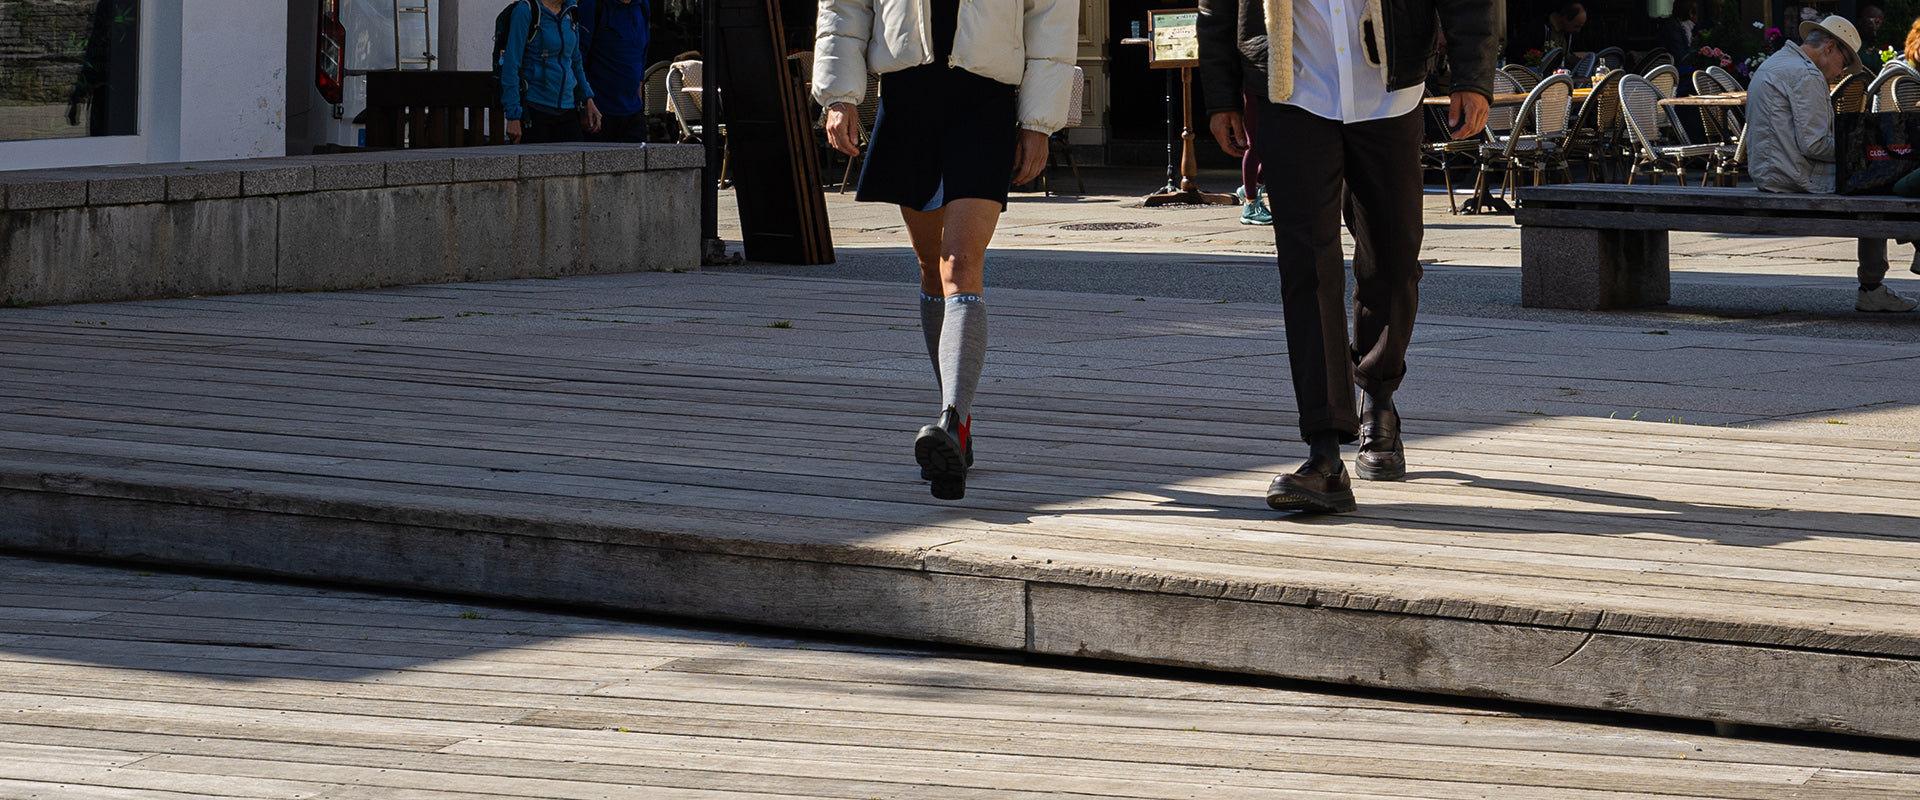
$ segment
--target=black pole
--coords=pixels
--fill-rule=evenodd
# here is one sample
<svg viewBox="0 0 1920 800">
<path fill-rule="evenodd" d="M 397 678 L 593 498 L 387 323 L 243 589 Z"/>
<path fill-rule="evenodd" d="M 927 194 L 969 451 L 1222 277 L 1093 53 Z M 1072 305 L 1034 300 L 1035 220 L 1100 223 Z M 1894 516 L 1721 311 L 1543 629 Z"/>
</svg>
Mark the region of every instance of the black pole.
<svg viewBox="0 0 1920 800">
<path fill-rule="evenodd" d="M 703 140 L 705 163 L 702 173 L 701 202 L 702 212 L 701 256 L 703 265 L 715 265 L 727 263 L 726 244 L 718 237 L 717 224 L 721 157 L 720 136 L 722 121 L 722 89 L 720 79 L 724 72 L 720 65 L 719 0 L 704 0 L 702 4 L 703 22 L 702 46 L 704 95 L 702 106 Z"/>
<path fill-rule="evenodd" d="M 1172 194 L 1179 191 L 1175 150 L 1175 142 L 1181 140 L 1180 130 L 1176 127 L 1175 86 L 1173 69 L 1165 69 L 1167 80 L 1165 103 L 1167 114 L 1167 143 L 1166 184 L 1159 194 Z"/>
</svg>

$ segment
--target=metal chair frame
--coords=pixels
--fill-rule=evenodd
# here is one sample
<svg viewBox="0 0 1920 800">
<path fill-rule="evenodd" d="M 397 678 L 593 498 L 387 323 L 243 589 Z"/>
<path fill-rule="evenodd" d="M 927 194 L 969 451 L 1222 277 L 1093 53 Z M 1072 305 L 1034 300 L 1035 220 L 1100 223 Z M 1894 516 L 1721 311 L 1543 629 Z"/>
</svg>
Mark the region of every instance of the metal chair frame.
<svg viewBox="0 0 1920 800">
<path fill-rule="evenodd" d="M 1855 72 L 1844 77 L 1831 91 L 1830 97 L 1836 113 L 1854 113 L 1867 111 L 1870 105 L 1868 87 L 1873 77 L 1861 72 Z"/>
<path fill-rule="evenodd" d="M 1611 164 L 1623 159 L 1621 141 L 1625 135 L 1618 97 L 1619 82 L 1628 72 L 1607 74 L 1581 104 L 1570 129 L 1565 146 L 1569 161 L 1577 157 L 1585 162 L 1589 179 L 1607 182 L 1613 180 Z"/>
<path fill-rule="evenodd" d="M 1542 75 L 1522 64 L 1510 63 L 1500 69 L 1513 78 L 1523 91 L 1529 92 L 1542 80 Z"/>
<path fill-rule="evenodd" d="M 1547 50 L 1543 55 L 1539 72 L 1542 76 L 1551 74 L 1563 66 L 1566 54 L 1562 48 L 1554 47 Z"/>
<path fill-rule="evenodd" d="M 1515 172 L 1530 172 L 1533 177 L 1533 185 L 1539 185 L 1545 172 L 1557 166 L 1566 180 L 1571 183 L 1571 174 L 1562 144 L 1565 137 L 1568 108 L 1573 86 L 1570 76 L 1555 74 L 1544 78 L 1528 95 L 1519 108 L 1514 126 L 1509 134 L 1482 145 L 1479 151 L 1479 169 L 1476 176 L 1475 196 L 1486 192 L 1489 173 L 1498 171 L 1502 174 L 1501 197 L 1505 197 L 1513 187 Z"/>
<path fill-rule="evenodd" d="M 1686 180 L 1686 166 L 1689 161 L 1710 162 L 1717 145 L 1690 143 L 1686 138 L 1684 129 L 1678 125 L 1670 107 L 1664 108 L 1658 105 L 1660 95 L 1657 89 L 1642 76 L 1627 74 L 1620 81 L 1620 107 L 1635 149 L 1633 163 L 1629 169 L 1627 183 L 1632 184 L 1635 174 L 1646 173 L 1654 185 L 1659 184 L 1659 176 L 1670 170 L 1684 186 Z M 1668 124 L 1678 142 L 1674 144 L 1663 143 L 1659 118 L 1663 110 L 1667 111 Z"/>
</svg>

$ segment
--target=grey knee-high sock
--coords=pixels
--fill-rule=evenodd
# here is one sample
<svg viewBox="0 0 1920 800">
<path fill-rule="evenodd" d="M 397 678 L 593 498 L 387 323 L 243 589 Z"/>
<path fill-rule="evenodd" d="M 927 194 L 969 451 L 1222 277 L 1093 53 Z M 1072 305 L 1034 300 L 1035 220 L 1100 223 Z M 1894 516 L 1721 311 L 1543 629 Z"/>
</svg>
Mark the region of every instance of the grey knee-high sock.
<svg viewBox="0 0 1920 800">
<path fill-rule="evenodd" d="M 945 310 L 945 298 L 929 294 L 923 291 L 920 295 L 920 311 L 921 325 L 929 358 L 935 373 L 936 381 L 943 385 L 941 378 L 940 348 Z"/>
<path fill-rule="evenodd" d="M 943 408 L 949 406 L 957 408 L 963 422 L 969 417 L 971 404 L 982 372 L 987 344 L 987 315 L 984 300 L 980 294 L 960 294 L 944 297 L 945 311 L 939 345 L 939 369 L 941 377 Z"/>
</svg>

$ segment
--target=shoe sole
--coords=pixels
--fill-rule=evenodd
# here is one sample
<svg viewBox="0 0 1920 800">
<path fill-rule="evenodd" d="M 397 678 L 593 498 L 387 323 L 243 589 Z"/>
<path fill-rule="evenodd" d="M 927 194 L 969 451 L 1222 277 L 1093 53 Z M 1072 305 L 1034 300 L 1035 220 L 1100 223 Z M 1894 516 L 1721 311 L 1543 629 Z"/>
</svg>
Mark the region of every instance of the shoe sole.
<svg viewBox="0 0 1920 800">
<path fill-rule="evenodd" d="M 1272 509 L 1278 511 L 1316 511 L 1326 513 L 1341 513 L 1352 512 L 1357 509 L 1357 504 L 1351 491 L 1324 494 L 1296 488 L 1285 492 L 1269 492 L 1266 497 L 1267 504 Z"/>
<path fill-rule="evenodd" d="M 1242 218 L 1239 224 L 1251 226 L 1269 226 L 1273 223 L 1270 220 L 1265 222 L 1246 219 Z"/>
<path fill-rule="evenodd" d="M 1354 468 L 1355 476 L 1364 480 L 1373 481 L 1398 481 L 1404 479 L 1406 472 L 1404 464 L 1383 468 L 1372 468 L 1360 463 L 1355 463 Z"/>
<path fill-rule="evenodd" d="M 974 465 L 975 455 L 973 450 L 969 447 L 966 451 L 965 458 L 966 467 L 970 469 Z M 934 474 L 932 470 L 922 465 L 920 476 L 922 480 L 928 481 L 933 480 Z"/>
<path fill-rule="evenodd" d="M 936 425 L 927 425 L 921 429 L 915 440 L 915 457 L 922 470 L 923 478 L 930 481 L 932 496 L 943 500 L 954 500 L 963 499 L 965 492 L 966 460 L 952 434 Z"/>
</svg>

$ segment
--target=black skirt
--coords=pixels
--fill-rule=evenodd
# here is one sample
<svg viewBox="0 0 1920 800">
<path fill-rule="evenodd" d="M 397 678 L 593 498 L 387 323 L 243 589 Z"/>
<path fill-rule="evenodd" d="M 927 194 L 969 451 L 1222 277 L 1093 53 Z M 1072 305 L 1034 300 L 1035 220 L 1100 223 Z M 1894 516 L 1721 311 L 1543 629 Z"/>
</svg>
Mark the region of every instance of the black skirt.
<svg viewBox="0 0 1920 800">
<path fill-rule="evenodd" d="M 1006 206 L 1017 135 L 1015 87 L 937 63 L 883 75 L 878 110 L 855 198 L 860 201 L 889 203 L 923 211 L 934 211 L 953 199 L 972 198 L 991 200 Z"/>
</svg>

